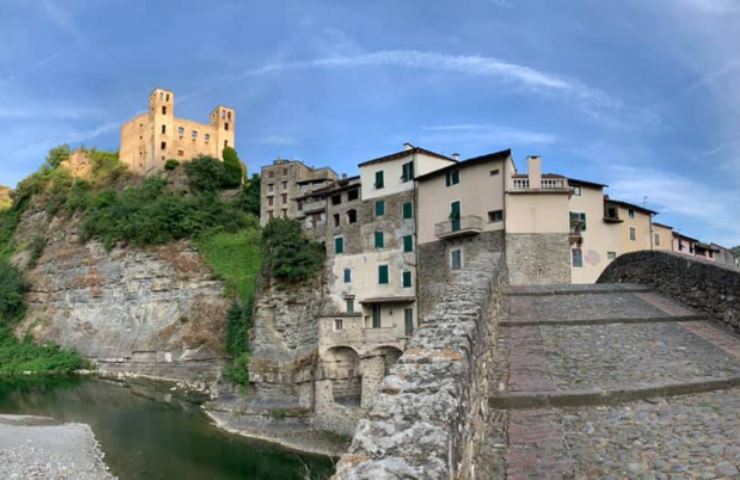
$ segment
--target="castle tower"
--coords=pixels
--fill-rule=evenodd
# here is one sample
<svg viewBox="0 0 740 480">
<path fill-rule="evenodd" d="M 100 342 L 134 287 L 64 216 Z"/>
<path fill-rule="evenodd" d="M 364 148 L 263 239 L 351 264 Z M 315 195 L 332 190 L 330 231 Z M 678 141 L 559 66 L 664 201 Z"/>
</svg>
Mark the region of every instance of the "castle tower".
<svg viewBox="0 0 740 480">
<path fill-rule="evenodd" d="M 161 169 L 168 158 L 172 158 L 173 143 L 175 135 L 174 128 L 174 92 L 156 87 L 149 97 L 149 114 L 153 127 L 153 150 L 150 157 L 147 171 L 154 169 Z"/>
<path fill-rule="evenodd" d="M 217 158 L 222 158 L 224 147 L 235 147 L 234 139 L 235 123 L 235 113 L 233 109 L 219 105 L 212 112 L 210 117 L 211 124 L 214 128 L 216 136 L 216 154 Z"/>
</svg>

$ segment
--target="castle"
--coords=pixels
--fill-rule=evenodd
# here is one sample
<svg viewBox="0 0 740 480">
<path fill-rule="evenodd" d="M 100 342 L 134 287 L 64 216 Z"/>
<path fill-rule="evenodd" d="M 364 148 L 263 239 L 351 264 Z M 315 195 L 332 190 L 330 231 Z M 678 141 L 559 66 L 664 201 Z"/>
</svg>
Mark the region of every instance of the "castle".
<svg viewBox="0 0 740 480">
<path fill-rule="evenodd" d="M 200 155 L 207 155 L 221 159 L 224 147 L 234 147 L 235 110 L 219 105 L 210 114 L 210 125 L 174 117 L 175 95 L 173 91 L 157 88 L 149 95 L 149 109 L 123 125 L 121 129 L 120 159 L 133 173 L 146 174 L 163 169 L 167 159 L 187 160 Z"/>
</svg>

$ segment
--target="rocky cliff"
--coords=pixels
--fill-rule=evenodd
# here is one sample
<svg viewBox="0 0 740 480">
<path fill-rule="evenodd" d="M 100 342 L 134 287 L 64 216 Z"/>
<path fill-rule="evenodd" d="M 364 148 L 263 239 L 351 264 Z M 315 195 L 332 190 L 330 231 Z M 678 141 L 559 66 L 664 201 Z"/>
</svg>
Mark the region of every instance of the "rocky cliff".
<svg viewBox="0 0 740 480">
<path fill-rule="evenodd" d="M 65 347 L 72 347 L 95 362 L 101 372 L 140 375 L 183 382 L 202 388 L 212 387 L 218 377 L 224 358 L 224 336 L 227 302 L 223 296 L 224 286 L 214 278 L 190 243 L 183 241 L 164 246 L 142 248 L 118 247 L 107 253 L 97 241 L 82 243 L 79 239 L 79 220 L 75 218 L 52 217 L 42 208 L 30 207 L 24 214 L 15 234 L 15 243 L 22 247 L 11 261 L 24 270 L 29 286 L 27 297 L 28 313 L 16 332 L 20 335 L 30 333 L 39 341 L 52 341 Z M 39 250 L 37 238 L 46 239 L 42 254 Z"/>
</svg>

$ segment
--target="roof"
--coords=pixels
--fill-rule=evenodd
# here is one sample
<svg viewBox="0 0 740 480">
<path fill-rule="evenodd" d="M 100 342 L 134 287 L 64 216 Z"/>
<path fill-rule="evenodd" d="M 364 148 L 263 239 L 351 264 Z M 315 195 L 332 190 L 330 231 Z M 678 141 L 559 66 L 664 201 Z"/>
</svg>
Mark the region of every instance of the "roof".
<svg viewBox="0 0 740 480">
<path fill-rule="evenodd" d="M 605 197 L 605 202 L 616 204 L 620 206 L 641 211 L 641 212 L 650 214 L 654 215 L 660 213 L 642 206 L 630 203 L 625 201 L 612 199 L 606 196 Z"/>
<path fill-rule="evenodd" d="M 571 178 L 567 178 L 569 185 L 574 185 L 583 186 L 587 187 L 601 189 L 609 186 L 608 185 L 599 183 L 582 180 Z"/>
<path fill-rule="evenodd" d="M 697 241 L 695 247 L 702 248 L 706 250 L 716 251 L 719 252 L 720 250 L 716 247 L 712 246 L 711 244 L 707 244 L 699 241 L 698 243 Z"/>
<path fill-rule="evenodd" d="M 545 174 L 541 174 L 541 178 L 567 178 L 564 176 L 559 174 L 547 173 L 543 173 Z M 529 178 L 529 173 L 517 173 L 512 175 L 513 178 Z"/>
<path fill-rule="evenodd" d="M 673 227 L 668 225 L 656 222 L 652 222 L 652 225 L 664 228 L 671 229 L 672 231 Z"/>
<path fill-rule="evenodd" d="M 678 237 L 694 242 L 699 242 L 699 240 L 680 233 L 676 231 L 673 231 L 673 235 L 674 237 Z"/>
<path fill-rule="evenodd" d="M 490 161 L 503 160 L 511 156 L 511 149 L 507 149 L 501 151 L 471 158 L 442 168 L 417 177 L 414 179 L 419 180 L 431 178 L 457 168 L 463 168 L 477 164 Z"/>
<path fill-rule="evenodd" d="M 457 161 L 444 155 L 418 147 L 414 147 L 398 152 L 373 159 L 360 163 L 358 167 L 366 166 L 371 164 L 380 163 L 397 159 L 413 154 L 422 153 L 426 155 L 449 161 L 456 164 Z"/>
</svg>

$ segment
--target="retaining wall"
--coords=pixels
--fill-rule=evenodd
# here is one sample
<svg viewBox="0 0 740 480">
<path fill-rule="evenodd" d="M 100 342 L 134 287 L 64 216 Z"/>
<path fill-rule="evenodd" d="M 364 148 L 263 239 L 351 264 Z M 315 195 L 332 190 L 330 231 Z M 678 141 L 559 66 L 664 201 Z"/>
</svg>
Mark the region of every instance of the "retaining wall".
<svg viewBox="0 0 740 480">
<path fill-rule="evenodd" d="M 598 283 L 633 282 L 651 286 L 660 292 L 673 298 L 720 321 L 740 333 L 740 270 L 706 261 L 693 259 L 677 253 L 656 251 L 641 251 L 622 255 L 610 264 L 599 278 Z"/>
</svg>

